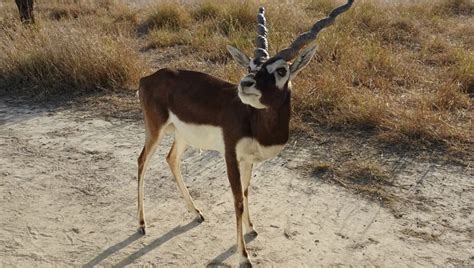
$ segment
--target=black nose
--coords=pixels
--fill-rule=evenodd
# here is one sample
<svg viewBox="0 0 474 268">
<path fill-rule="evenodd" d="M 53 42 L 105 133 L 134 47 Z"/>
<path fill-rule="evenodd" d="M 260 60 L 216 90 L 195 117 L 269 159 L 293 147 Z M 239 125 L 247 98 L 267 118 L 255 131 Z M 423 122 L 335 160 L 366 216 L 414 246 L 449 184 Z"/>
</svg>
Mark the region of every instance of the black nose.
<svg viewBox="0 0 474 268">
<path fill-rule="evenodd" d="M 245 80 L 240 82 L 241 87 L 250 87 L 254 85 L 255 83 L 254 81 L 250 80 Z"/>
</svg>

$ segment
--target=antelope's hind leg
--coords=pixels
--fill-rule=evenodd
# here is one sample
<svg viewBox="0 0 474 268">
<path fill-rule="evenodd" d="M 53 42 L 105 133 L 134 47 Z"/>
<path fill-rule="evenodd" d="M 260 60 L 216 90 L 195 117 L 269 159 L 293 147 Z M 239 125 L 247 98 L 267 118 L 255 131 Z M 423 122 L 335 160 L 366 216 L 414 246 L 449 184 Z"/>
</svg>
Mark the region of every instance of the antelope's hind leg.
<svg viewBox="0 0 474 268">
<path fill-rule="evenodd" d="M 160 130 L 155 133 L 147 133 L 145 144 L 140 155 L 138 159 L 138 209 L 139 231 L 140 233 L 145 234 L 146 225 L 144 209 L 143 201 L 144 197 L 144 177 L 149 161 L 156 150 L 156 149 L 162 138 L 162 130 Z"/>
<path fill-rule="evenodd" d="M 166 159 L 174 178 L 175 178 L 178 187 L 182 195 L 186 202 L 189 211 L 196 214 L 197 218 L 200 222 L 204 221 L 204 218 L 201 212 L 195 205 L 184 182 L 180 169 L 180 163 L 181 157 L 185 150 L 187 145 L 185 141 L 176 133 L 172 147 Z"/>
</svg>

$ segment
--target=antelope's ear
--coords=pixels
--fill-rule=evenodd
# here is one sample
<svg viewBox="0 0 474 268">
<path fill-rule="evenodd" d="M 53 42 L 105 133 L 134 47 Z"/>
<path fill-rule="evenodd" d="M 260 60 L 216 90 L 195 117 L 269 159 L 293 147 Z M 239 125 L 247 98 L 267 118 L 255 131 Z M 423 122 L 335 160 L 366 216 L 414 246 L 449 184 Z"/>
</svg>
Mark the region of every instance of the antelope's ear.
<svg viewBox="0 0 474 268">
<path fill-rule="evenodd" d="M 301 52 L 297 58 L 290 66 L 290 80 L 294 78 L 298 72 L 302 70 L 311 60 L 312 58 L 315 54 L 317 46 L 313 46 L 305 49 Z"/>
<path fill-rule="evenodd" d="M 250 63 L 250 58 L 247 56 L 241 51 L 233 46 L 227 45 L 227 49 L 237 63 L 245 68 L 248 68 Z"/>
</svg>

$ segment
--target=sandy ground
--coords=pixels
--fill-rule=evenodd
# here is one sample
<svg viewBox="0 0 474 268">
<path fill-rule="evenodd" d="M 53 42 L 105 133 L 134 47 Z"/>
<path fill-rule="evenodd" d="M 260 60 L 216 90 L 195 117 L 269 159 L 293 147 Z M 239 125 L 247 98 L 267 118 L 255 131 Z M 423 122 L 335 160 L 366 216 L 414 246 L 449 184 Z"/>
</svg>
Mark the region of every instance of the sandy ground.
<svg viewBox="0 0 474 268">
<path fill-rule="evenodd" d="M 188 149 L 182 164 L 183 175 L 196 203 L 203 212 L 207 220 L 199 225 L 188 212 L 164 160 L 170 144 L 170 138 L 165 139 L 154 158 L 145 180 L 145 207 L 149 228 L 146 237 L 136 233 L 136 160 L 144 139 L 142 122 L 134 120 L 105 119 L 75 110 L 49 108 L 45 106 L 33 107 L 3 98 L 0 102 L 0 249 L 0 267 L 126 266 L 155 266 L 200 267 L 208 265 L 235 266 L 239 260 L 235 253 L 235 221 L 231 195 L 223 162 L 218 153 Z M 250 193 L 250 211 L 259 236 L 247 244 L 256 267 L 278 266 L 287 267 L 326 265 L 360 265 L 397 267 L 474 265 L 473 236 L 473 177 L 472 169 L 380 155 L 383 161 L 395 169 L 397 185 L 393 190 L 406 198 L 416 195 L 418 202 L 407 202 L 402 214 L 396 216 L 378 204 L 354 194 L 341 186 L 325 182 L 300 170 L 320 151 L 318 158 L 331 153 L 330 145 L 299 146 L 292 143 L 276 158 L 259 165 L 255 170 Z"/>
</svg>

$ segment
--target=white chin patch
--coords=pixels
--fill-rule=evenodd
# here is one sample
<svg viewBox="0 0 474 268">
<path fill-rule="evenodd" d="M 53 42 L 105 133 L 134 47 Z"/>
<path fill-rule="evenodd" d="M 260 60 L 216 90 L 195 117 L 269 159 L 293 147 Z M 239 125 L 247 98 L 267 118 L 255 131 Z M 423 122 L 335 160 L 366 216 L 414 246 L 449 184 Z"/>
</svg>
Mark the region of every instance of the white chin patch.
<svg viewBox="0 0 474 268">
<path fill-rule="evenodd" d="M 238 95 L 240 99 L 243 103 L 251 106 L 257 109 L 264 109 L 268 107 L 266 106 L 260 102 L 261 93 L 256 90 L 257 89 L 251 88 L 245 88 L 244 92 L 239 84 L 238 91 Z"/>
</svg>

